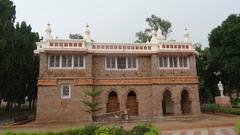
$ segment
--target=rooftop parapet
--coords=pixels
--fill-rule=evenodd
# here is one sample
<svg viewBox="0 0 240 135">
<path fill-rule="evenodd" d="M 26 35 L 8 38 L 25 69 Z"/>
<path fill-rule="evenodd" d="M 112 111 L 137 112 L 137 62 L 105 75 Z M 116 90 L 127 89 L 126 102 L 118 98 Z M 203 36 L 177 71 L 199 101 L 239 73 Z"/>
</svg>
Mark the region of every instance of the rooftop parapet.
<svg viewBox="0 0 240 135">
<path fill-rule="evenodd" d="M 51 28 L 49 23 L 48 26 L 46 30 L 46 36 L 43 41 L 37 42 L 37 49 L 33 53 L 38 54 L 42 52 L 51 51 L 82 51 L 94 53 L 148 53 L 169 52 L 191 52 L 197 54 L 197 53 L 194 48 L 190 41 L 189 34 L 185 28 L 184 37 L 184 41 L 182 42 L 174 42 L 165 40 L 160 29 L 156 32 L 154 32 L 158 35 L 155 37 L 154 42 L 153 41 L 149 43 L 108 43 L 92 42 L 91 39 L 90 34 L 89 25 L 86 26 L 85 35 L 83 39 L 53 39 L 51 33 Z"/>
</svg>

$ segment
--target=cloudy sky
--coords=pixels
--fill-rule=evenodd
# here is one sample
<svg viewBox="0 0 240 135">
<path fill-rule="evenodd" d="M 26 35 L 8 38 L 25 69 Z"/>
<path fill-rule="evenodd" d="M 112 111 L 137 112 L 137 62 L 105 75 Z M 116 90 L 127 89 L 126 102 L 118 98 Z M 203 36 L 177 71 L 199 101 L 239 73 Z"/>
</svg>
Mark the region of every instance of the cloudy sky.
<svg viewBox="0 0 240 135">
<path fill-rule="evenodd" d="M 208 35 L 211 30 L 222 22 L 229 15 L 233 13 L 240 14 L 240 0 L 84 0 L 86 1 L 80 0 L 13 0 L 16 6 L 17 14 L 17 21 L 25 21 L 31 25 L 34 31 L 39 32 L 41 36 L 44 35 L 44 31 L 47 23 L 50 22 L 53 30 L 53 35 L 62 38 L 68 38 L 69 33 L 79 33 L 83 34 L 84 28 L 87 23 L 90 25 L 92 33 L 91 34 L 93 39 L 98 42 L 134 42 L 136 39 L 135 34 L 137 31 L 144 30 L 147 26 L 145 19 L 152 14 L 154 14 L 164 19 L 169 20 L 172 24 L 172 32 L 168 39 L 174 39 L 178 41 L 183 41 L 183 31 L 185 27 L 189 29 L 190 35 L 193 42 L 199 42 L 208 47 Z"/>
</svg>

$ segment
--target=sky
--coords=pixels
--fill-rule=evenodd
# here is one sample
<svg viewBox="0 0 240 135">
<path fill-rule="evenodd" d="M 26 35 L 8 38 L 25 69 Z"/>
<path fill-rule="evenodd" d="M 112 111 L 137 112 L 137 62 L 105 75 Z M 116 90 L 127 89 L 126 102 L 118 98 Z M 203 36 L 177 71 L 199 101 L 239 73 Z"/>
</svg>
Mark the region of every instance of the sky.
<svg viewBox="0 0 240 135">
<path fill-rule="evenodd" d="M 134 42 L 136 39 L 136 32 L 143 30 L 149 26 L 144 20 L 154 14 L 163 19 L 170 21 L 172 24 L 172 31 L 167 39 L 173 39 L 177 41 L 183 41 L 183 32 L 185 28 L 189 29 L 190 38 L 194 43 L 198 42 L 207 48 L 208 44 L 208 34 L 231 14 L 240 14 L 240 0 L 12 0 L 16 6 L 16 21 L 18 22 L 25 21 L 32 26 L 33 32 L 39 32 L 40 36 L 44 35 L 47 23 L 50 22 L 52 29 L 52 36 L 60 38 L 68 38 L 69 33 L 81 33 L 83 36 L 86 24 L 90 25 L 92 39 L 93 39 L 97 42 Z"/>
</svg>

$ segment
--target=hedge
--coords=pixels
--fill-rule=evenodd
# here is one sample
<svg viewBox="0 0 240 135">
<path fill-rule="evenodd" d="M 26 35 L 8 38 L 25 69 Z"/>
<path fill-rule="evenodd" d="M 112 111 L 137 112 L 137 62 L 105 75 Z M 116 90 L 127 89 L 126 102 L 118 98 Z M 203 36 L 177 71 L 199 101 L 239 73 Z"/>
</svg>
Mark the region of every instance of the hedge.
<svg viewBox="0 0 240 135">
<path fill-rule="evenodd" d="M 54 131 L 42 132 L 28 133 L 24 132 L 20 132 L 20 133 L 9 131 L 4 134 L 7 135 L 159 135 L 159 129 L 154 126 L 150 124 L 146 124 L 144 125 L 139 125 L 135 126 L 132 130 L 129 131 L 124 129 L 121 127 L 103 127 L 95 125 L 87 125 L 83 127 L 79 128 L 75 128 L 67 129 L 63 131 L 53 132 Z"/>
<path fill-rule="evenodd" d="M 201 107 L 201 111 L 204 112 L 211 112 L 220 113 L 231 114 L 240 115 L 240 109 L 238 108 L 229 108 L 221 107 L 215 104 L 203 104 Z"/>
</svg>

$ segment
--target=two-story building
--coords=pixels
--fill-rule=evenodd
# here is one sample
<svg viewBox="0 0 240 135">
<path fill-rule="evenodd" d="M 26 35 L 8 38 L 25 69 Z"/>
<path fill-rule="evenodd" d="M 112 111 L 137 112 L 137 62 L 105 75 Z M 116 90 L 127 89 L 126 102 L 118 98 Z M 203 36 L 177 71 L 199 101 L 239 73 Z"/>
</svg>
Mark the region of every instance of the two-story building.
<svg viewBox="0 0 240 135">
<path fill-rule="evenodd" d="M 92 42 L 88 25 L 85 32 L 84 39 L 52 39 L 50 24 L 49 23 L 43 40 L 37 43 L 37 49 L 33 52 L 40 57 L 40 67 L 38 84 L 37 117 L 37 122 L 70 121 L 90 121 L 90 114 L 86 112 L 86 108 L 81 102 L 85 100 L 95 100 L 101 103 L 103 109 L 98 112 L 97 115 L 127 110 L 129 118 L 142 119 L 155 119 L 170 115 L 175 116 L 190 115 L 195 116 L 200 115 L 200 110 L 198 88 L 198 79 L 196 69 L 196 58 L 197 53 L 194 48 L 189 39 L 189 35 L 186 30 L 184 33 L 184 42 L 166 41 L 160 29 L 157 32 L 153 31 L 151 41 L 147 43 L 106 43 Z M 94 91 L 99 89 L 103 90 L 100 96 L 95 99 L 90 99 L 85 95 L 85 91 Z"/>
</svg>

